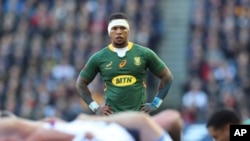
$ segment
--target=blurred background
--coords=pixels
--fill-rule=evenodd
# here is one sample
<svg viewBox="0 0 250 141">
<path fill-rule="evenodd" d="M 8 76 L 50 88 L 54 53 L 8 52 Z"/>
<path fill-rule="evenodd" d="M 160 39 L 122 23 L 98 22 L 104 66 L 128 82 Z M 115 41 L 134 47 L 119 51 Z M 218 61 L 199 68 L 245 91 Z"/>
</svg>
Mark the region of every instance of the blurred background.
<svg viewBox="0 0 250 141">
<path fill-rule="evenodd" d="M 90 55 L 106 46 L 110 41 L 107 32 L 107 21 L 112 12 L 125 12 L 130 18 L 131 33 L 130 40 L 150 48 L 156 52 L 164 61 L 173 73 L 174 77 L 173 84 L 161 110 L 168 108 L 174 108 L 181 112 L 185 124 L 183 141 L 210 141 L 205 126 L 208 116 L 216 109 L 223 107 L 228 107 L 236 109 L 244 119 L 249 118 L 250 104 L 249 100 L 250 92 L 250 35 L 250 0 L 244 0 L 116 0 L 0 0 L 0 109 L 11 111 L 21 117 L 35 120 L 50 116 L 58 116 L 68 121 L 73 120 L 78 113 L 90 113 L 85 103 L 81 101 L 75 89 L 76 78 L 84 64 Z M 103 84 L 99 76 L 88 86 L 99 104 L 103 104 Z M 152 100 L 157 90 L 158 80 L 149 72 L 148 79 L 148 101 Z"/>
</svg>

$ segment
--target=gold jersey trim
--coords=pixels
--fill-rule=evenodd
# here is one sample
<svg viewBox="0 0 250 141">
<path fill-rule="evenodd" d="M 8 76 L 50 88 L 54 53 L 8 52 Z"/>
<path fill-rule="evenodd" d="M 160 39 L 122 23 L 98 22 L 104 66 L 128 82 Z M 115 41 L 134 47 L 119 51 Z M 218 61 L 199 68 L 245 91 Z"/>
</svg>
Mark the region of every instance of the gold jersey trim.
<svg viewBox="0 0 250 141">
<path fill-rule="evenodd" d="M 132 49 L 133 46 L 133 42 L 128 42 L 128 50 Z M 110 50 L 114 52 L 114 46 L 111 44 L 109 44 L 108 47 Z"/>
</svg>

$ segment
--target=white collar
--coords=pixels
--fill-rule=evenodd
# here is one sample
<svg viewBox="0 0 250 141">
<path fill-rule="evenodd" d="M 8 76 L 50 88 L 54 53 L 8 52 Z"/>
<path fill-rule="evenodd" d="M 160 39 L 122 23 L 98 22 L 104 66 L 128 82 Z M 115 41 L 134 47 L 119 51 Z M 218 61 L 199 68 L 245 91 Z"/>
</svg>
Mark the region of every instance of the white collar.
<svg viewBox="0 0 250 141">
<path fill-rule="evenodd" d="M 119 57 L 124 57 L 125 56 L 127 51 L 129 50 L 128 47 L 129 46 L 121 48 L 115 48 L 114 46 L 114 52 L 116 52 L 117 53 Z"/>
</svg>

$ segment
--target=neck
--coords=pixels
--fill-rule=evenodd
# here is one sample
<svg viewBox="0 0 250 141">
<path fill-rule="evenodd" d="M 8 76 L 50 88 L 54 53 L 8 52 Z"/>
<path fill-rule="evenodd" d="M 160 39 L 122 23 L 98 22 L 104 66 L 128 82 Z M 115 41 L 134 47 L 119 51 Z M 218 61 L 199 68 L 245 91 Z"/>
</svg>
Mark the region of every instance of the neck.
<svg viewBox="0 0 250 141">
<path fill-rule="evenodd" d="M 113 41 L 112 45 L 116 48 L 123 48 L 128 46 L 128 41 L 127 41 L 123 43 L 121 43 L 117 44 L 119 43 L 114 43 Z"/>
</svg>

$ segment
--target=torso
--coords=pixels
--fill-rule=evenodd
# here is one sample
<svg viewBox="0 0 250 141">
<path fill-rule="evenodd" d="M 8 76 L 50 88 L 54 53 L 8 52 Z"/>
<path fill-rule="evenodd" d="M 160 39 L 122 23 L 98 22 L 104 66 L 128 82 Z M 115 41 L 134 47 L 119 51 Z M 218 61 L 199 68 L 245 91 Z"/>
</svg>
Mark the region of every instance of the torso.
<svg viewBox="0 0 250 141">
<path fill-rule="evenodd" d="M 92 78 L 99 72 L 105 84 L 104 93 L 105 91 L 105 101 L 107 105 L 111 106 L 113 111 L 115 112 L 132 110 L 134 111 L 138 111 L 141 105 L 146 102 L 146 73 L 148 68 L 158 70 L 162 70 L 165 66 L 163 62 L 152 53 L 152 51 L 145 47 L 140 46 L 136 44 L 132 44 L 131 41 L 128 46 L 129 49 L 124 57 L 119 57 L 117 53 L 113 51 L 115 49 L 110 45 L 98 52 L 91 58 L 86 70 L 83 70 L 81 75 L 86 78 L 90 76 Z"/>
<path fill-rule="evenodd" d="M 120 111 L 133 110 L 138 111 L 141 105 L 141 104 L 145 102 L 146 94 L 145 96 L 146 88 L 146 64 L 145 57 L 143 53 L 139 51 L 140 47 L 136 46 L 132 46 L 134 47 L 125 53 L 127 54 L 123 57 L 119 57 L 116 52 L 110 51 L 108 47 L 104 52 L 101 58 L 103 58 L 100 63 L 100 73 L 105 83 L 105 90 L 106 104 L 111 106 L 115 112 Z"/>
</svg>

